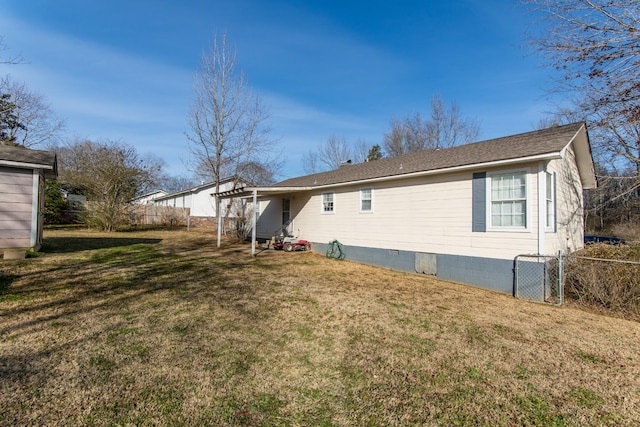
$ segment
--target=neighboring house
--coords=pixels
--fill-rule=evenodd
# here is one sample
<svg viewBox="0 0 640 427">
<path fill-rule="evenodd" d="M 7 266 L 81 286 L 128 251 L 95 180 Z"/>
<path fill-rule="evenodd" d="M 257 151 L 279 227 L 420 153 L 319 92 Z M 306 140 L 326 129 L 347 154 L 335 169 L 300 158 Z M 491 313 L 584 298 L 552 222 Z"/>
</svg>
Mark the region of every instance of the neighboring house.
<svg viewBox="0 0 640 427">
<path fill-rule="evenodd" d="M 215 199 L 212 194 L 216 191 L 216 182 L 210 182 L 185 190 L 155 198 L 154 205 L 189 209 L 191 218 L 215 218 L 216 214 L 215 203 Z M 233 177 L 220 180 L 219 191 L 222 193 L 245 187 L 247 183 L 240 179 Z M 221 205 L 222 210 L 221 213 L 225 218 L 233 206 L 234 199 L 227 199 Z"/>
<path fill-rule="evenodd" d="M 55 179 L 57 175 L 57 159 L 54 153 L 23 148 L 0 145 L 0 250 L 4 250 L 4 258 L 23 258 L 27 249 L 38 249 L 42 242 L 43 234 L 44 184 L 45 178 Z"/>
<path fill-rule="evenodd" d="M 131 200 L 130 202 L 135 205 L 147 205 L 153 203 L 157 198 L 166 196 L 168 193 L 162 190 L 155 190 L 155 191 L 144 194 L 137 197 Z"/>
<path fill-rule="evenodd" d="M 342 243 L 348 259 L 400 270 L 434 274 L 441 278 L 512 293 L 514 258 L 521 254 L 557 254 L 559 250 L 572 251 L 583 247 L 583 190 L 596 187 L 593 161 L 585 123 L 577 123 L 445 149 L 430 150 L 353 165 L 345 165 L 336 170 L 289 179 L 269 187 L 251 189 L 259 203 L 255 237 L 268 238 L 286 222 L 291 233 L 312 242 L 312 249 L 323 253 L 330 241 L 337 239 Z"/>
</svg>

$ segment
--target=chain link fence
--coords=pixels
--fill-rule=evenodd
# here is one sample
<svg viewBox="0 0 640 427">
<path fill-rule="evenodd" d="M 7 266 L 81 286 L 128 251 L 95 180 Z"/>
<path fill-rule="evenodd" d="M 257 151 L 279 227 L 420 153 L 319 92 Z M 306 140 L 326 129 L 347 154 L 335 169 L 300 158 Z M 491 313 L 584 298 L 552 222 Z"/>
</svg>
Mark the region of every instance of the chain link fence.
<svg viewBox="0 0 640 427">
<path fill-rule="evenodd" d="M 523 298 L 546 303 L 559 304 L 563 304 L 564 291 L 563 256 L 560 254 L 556 256 L 540 255 L 520 255 L 515 258 L 515 296 L 519 298 Z"/>
<path fill-rule="evenodd" d="M 520 255 L 515 258 L 515 297 L 553 304 L 563 304 L 565 295 L 577 300 L 624 312 L 640 314 L 640 262 L 634 261 L 588 257 L 575 255 L 565 255 L 561 252 L 556 256 L 542 255 Z"/>
<path fill-rule="evenodd" d="M 564 278 L 566 294 L 572 298 L 589 304 L 593 304 L 624 313 L 636 315 L 640 315 L 640 262 L 627 260 L 598 258 L 574 255 L 564 256 Z"/>
</svg>

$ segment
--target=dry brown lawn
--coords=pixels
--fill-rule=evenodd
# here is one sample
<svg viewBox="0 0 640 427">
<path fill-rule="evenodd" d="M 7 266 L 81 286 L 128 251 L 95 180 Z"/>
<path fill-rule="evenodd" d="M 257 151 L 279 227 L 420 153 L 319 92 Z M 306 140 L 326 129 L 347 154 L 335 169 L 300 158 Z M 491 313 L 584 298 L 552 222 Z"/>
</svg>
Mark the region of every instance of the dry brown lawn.
<svg viewBox="0 0 640 427">
<path fill-rule="evenodd" d="M 330 260 L 318 254 L 265 251 L 251 258 L 248 245 L 227 243 L 217 250 L 211 233 L 158 231 L 107 234 L 75 231 L 49 231 L 40 256 L 21 261 L 0 261 L 0 397 L 0 425 L 275 425 L 279 426 L 442 425 L 526 426 L 541 425 L 640 425 L 640 323 L 595 314 L 568 307 L 556 307 L 518 300 L 509 296 L 413 274 L 405 274 L 345 261 Z"/>
</svg>

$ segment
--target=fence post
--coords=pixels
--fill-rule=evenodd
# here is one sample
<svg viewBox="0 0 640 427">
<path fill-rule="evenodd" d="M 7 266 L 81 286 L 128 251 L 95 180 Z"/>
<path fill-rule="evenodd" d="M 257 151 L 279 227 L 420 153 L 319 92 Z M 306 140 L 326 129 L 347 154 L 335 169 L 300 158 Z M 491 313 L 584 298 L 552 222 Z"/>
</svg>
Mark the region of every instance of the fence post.
<svg viewBox="0 0 640 427">
<path fill-rule="evenodd" d="M 564 301 L 564 262 L 563 251 L 559 249 L 558 256 L 558 281 L 557 285 L 558 301 L 558 305 L 563 305 Z"/>
</svg>

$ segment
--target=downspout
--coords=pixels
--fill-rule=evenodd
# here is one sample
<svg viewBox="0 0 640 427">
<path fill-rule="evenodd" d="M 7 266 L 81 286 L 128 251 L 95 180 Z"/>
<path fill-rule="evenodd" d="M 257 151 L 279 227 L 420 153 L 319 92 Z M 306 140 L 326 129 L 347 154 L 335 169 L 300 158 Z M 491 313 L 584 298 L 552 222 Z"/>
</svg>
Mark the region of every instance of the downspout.
<svg viewBox="0 0 640 427">
<path fill-rule="evenodd" d="M 257 222 L 257 214 L 256 210 L 257 204 L 257 191 L 255 188 L 253 191 L 253 206 L 252 213 L 253 211 L 252 218 L 252 256 L 255 257 L 256 255 L 256 238 L 257 230 L 256 232 Z"/>
</svg>

